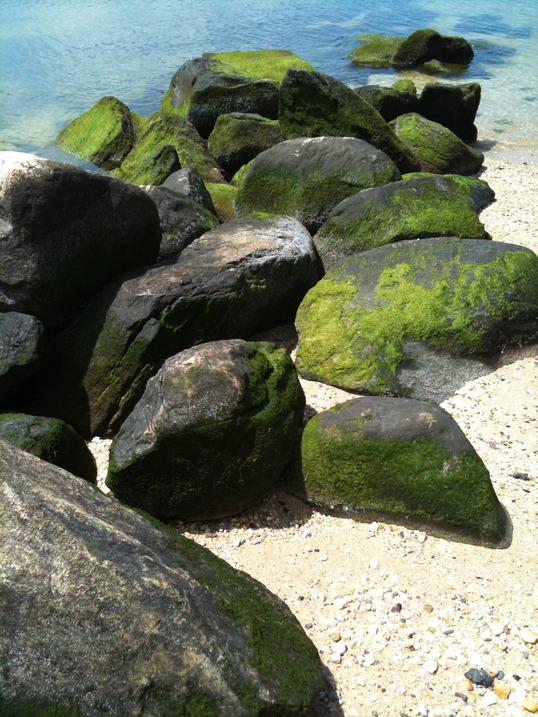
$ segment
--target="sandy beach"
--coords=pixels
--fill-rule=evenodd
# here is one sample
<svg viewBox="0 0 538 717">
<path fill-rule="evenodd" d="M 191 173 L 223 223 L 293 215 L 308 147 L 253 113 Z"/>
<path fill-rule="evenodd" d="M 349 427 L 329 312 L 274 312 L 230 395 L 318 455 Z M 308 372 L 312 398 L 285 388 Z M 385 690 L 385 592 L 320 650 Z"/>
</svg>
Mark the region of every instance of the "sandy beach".
<svg viewBox="0 0 538 717">
<path fill-rule="evenodd" d="M 511 517 L 513 532 L 509 547 L 492 549 L 432 536 L 397 524 L 363 522 L 321 514 L 279 490 L 251 511 L 231 519 L 203 524 L 175 524 L 180 530 L 236 567 L 251 574 L 286 602 L 317 647 L 326 669 L 326 685 L 317 702 L 318 717 L 400 717 L 505 716 L 516 717 L 538 711 L 538 453 L 538 346 L 507 351 L 497 370 L 464 386 L 441 406 L 455 418 L 489 469 L 497 494 Z M 489 152 L 480 175 L 496 191 L 496 202 L 482 212 L 481 218 L 494 240 L 518 244 L 538 252 L 538 167 L 535 156 L 505 151 Z M 351 395 L 329 386 L 303 381 L 310 415 L 348 399 Z M 471 668 L 480 668 L 495 678 L 489 688 L 472 685 L 464 675 Z M 103 468 L 108 442 L 96 440 L 91 445 Z M 280 333 L 284 343 L 292 341 L 293 334 L 288 327 Z"/>
</svg>

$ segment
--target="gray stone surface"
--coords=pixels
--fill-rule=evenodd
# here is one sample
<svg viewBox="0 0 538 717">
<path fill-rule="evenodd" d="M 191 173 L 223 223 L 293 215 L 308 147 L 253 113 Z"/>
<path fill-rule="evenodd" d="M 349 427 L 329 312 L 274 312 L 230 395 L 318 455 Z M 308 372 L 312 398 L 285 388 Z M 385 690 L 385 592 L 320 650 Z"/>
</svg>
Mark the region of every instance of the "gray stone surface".
<svg viewBox="0 0 538 717">
<path fill-rule="evenodd" d="M 175 192 L 183 194 L 200 204 L 206 209 L 215 214 L 215 210 L 211 196 L 205 186 L 204 180 L 198 171 L 192 168 L 187 167 L 173 173 L 163 182 L 162 186 Z"/>
<path fill-rule="evenodd" d="M 9 311 L 0 315 L 0 401 L 5 405 L 6 401 L 13 399 L 20 384 L 37 370 L 43 333 L 43 325 L 34 316 Z"/>
</svg>

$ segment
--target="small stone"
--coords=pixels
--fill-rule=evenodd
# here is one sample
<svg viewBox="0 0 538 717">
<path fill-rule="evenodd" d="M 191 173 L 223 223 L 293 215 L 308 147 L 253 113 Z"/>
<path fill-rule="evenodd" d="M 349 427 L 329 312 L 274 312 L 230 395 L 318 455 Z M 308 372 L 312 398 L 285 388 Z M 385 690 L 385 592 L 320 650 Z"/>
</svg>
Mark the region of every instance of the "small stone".
<svg viewBox="0 0 538 717">
<path fill-rule="evenodd" d="M 329 658 L 329 659 L 332 663 L 339 664 L 341 663 L 341 655 L 333 653 Z"/>
<path fill-rule="evenodd" d="M 516 472 L 512 474 L 512 478 L 513 477 L 520 480 L 528 481 L 530 480 L 527 472 Z"/>
<path fill-rule="evenodd" d="M 391 608 L 391 612 L 396 613 L 400 613 L 402 609 L 402 605 L 401 603 L 397 603 Z"/>
<path fill-rule="evenodd" d="M 528 628 L 524 628 L 520 630 L 520 636 L 525 643 L 535 645 L 538 641 L 538 632 Z"/>
<path fill-rule="evenodd" d="M 429 604 L 425 604 L 424 607 L 425 612 L 430 613 L 432 613 L 434 608 Z"/>
<path fill-rule="evenodd" d="M 529 712 L 534 713 L 538 712 L 538 703 L 532 699 L 530 698 L 525 698 L 522 703 L 522 708 Z"/>
<path fill-rule="evenodd" d="M 476 668 L 472 668 L 465 673 L 465 677 L 473 683 L 479 685 L 486 687 L 490 687 L 493 683 L 493 679 L 488 673 L 483 670 Z"/>
<path fill-rule="evenodd" d="M 342 642 L 336 642 L 331 645 L 331 649 L 333 653 L 341 656 L 342 655 L 347 651 L 347 646 Z"/>
<path fill-rule="evenodd" d="M 499 683 L 495 685 L 494 691 L 497 696 L 502 699 L 506 699 L 510 695 L 511 689 L 509 685 L 505 683 Z"/>
<path fill-rule="evenodd" d="M 427 660 L 424 664 L 423 666 L 426 671 L 432 675 L 436 673 L 438 669 L 438 664 L 436 660 Z"/>
<path fill-rule="evenodd" d="M 487 707 L 497 703 L 497 697 L 494 692 L 490 691 L 487 691 L 484 695 L 479 705 L 481 707 Z"/>
<path fill-rule="evenodd" d="M 500 623 L 496 622 L 497 623 L 491 623 L 490 628 L 491 631 L 494 636 L 498 636 L 504 633 L 504 627 L 505 626 Z"/>
<path fill-rule="evenodd" d="M 455 692 L 454 695 L 454 696 L 459 698 L 466 702 L 468 701 L 468 696 L 464 694 L 459 692 Z"/>
</svg>

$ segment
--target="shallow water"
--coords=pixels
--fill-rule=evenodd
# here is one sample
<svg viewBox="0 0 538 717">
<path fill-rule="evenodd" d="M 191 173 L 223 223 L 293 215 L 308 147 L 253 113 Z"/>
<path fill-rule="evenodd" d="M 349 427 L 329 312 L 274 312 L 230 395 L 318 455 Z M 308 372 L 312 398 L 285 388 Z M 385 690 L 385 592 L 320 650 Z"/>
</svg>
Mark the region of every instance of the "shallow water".
<svg viewBox="0 0 538 717">
<path fill-rule="evenodd" d="M 280 48 L 293 50 L 321 71 L 355 85 L 377 82 L 388 85 L 396 79 L 395 72 L 358 69 L 348 64 L 347 53 L 357 45 L 356 35 L 365 32 L 405 35 L 420 27 L 433 27 L 444 34 L 461 34 L 475 45 L 475 58 L 468 71 L 450 81 L 479 81 L 482 85 L 482 102 L 477 122 L 482 140 L 538 150 L 538 0 L 475 0 L 472 4 L 465 0 L 309 0 L 264 0 L 261 4 L 239 0 L 13 0 L 0 0 L 0 149 L 31 151 L 47 156 L 51 154 L 51 142 L 66 123 L 88 109 L 104 95 L 114 95 L 144 116 L 156 111 L 173 73 L 185 59 L 210 51 Z M 418 76 L 419 83 L 432 80 Z"/>
</svg>

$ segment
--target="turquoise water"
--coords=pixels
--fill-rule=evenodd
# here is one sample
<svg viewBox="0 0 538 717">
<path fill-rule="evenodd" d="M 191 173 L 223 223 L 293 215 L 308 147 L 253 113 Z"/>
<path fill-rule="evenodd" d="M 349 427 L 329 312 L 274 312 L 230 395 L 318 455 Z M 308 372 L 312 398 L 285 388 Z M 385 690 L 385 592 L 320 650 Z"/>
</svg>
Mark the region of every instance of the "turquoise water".
<svg viewBox="0 0 538 717">
<path fill-rule="evenodd" d="M 184 60 L 211 51 L 275 48 L 290 49 L 312 63 L 319 70 L 354 85 L 373 83 L 389 84 L 396 79 L 393 72 L 356 69 L 348 64 L 347 53 L 357 45 L 356 35 L 365 32 L 405 35 L 418 28 L 432 27 L 445 34 L 462 34 L 474 44 L 476 56 L 467 73 L 449 81 L 479 81 L 484 91 L 478 122 L 481 139 L 504 145 L 538 149 L 538 0 L 421 0 L 228 0 L 0 0 L 0 148 L 34 152 L 51 157 L 51 144 L 62 127 L 106 95 L 114 95 L 144 116 L 156 111 L 173 73 Z"/>
</svg>

